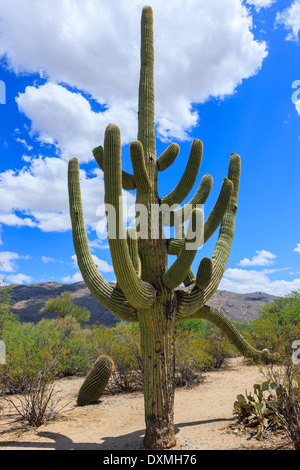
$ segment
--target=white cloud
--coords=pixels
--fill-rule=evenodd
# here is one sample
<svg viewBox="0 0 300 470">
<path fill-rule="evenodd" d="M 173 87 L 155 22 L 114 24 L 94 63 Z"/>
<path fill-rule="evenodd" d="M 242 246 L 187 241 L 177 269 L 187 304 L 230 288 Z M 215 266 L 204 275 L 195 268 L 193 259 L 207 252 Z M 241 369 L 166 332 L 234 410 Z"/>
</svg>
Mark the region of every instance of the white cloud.
<svg viewBox="0 0 300 470">
<path fill-rule="evenodd" d="M 28 260 L 29 259 L 30 259 L 29 255 L 19 255 L 18 253 L 10 252 L 0 252 L 0 271 L 7 272 L 14 272 L 18 270 L 18 266 L 16 265 L 15 260 L 24 259 Z"/>
<path fill-rule="evenodd" d="M 113 272 L 113 268 L 107 261 L 100 259 L 95 255 L 91 254 L 93 255 L 91 255 L 97 267 L 100 272 Z M 78 268 L 77 260 L 77 256 L 75 255 L 72 256 L 73 266 L 77 268 Z"/>
<path fill-rule="evenodd" d="M 1 34 L 0 55 L 6 56 L 9 66 L 16 72 L 38 73 L 50 83 L 35 89 L 29 86 L 18 98 L 18 104 L 32 121 L 32 130 L 42 141 L 57 144 L 65 157 L 72 151 L 78 153 L 82 159 L 91 158 L 90 151 L 94 143 L 101 143 L 104 128 L 111 121 L 121 124 L 124 142 L 136 137 L 137 88 L 139 77 L 140 16 L 144 0 L 100 2 L 96 0 L 90 0 L 86 2 L 62 0 L 32 0 L 29 5 L 22 0 L 11 2 L 0 0 L 1 22 Z M 198 117 L 192 105 L 196 103 L 202 103 L 211 97 L 222 97 L 232 94 L 242 81 L 258 72 L 267 53 L 266 43 L 255 41 L 252 31 L 252 17 L 241 0 L 174 0 L 165 2 L 150 0 L 154 13 L 156 60 L 156 116 L 160 138 L 186 138 L 188 130 L 197 123 Z M 107 108 L 103 114 L 91 111 L 87 100 L 77 90 L 82 90 Z M 77 91 L 72 93 L 61 85 L 66 84 Z"/>
<path fill-rule="evenodd" d="M 93 160 L 92 149 L 104 142 L 104 130 L 108 123 L 112 122 L 119 126 L 122 131 L 121 136 L 123 145 L 136 138 L 137 132 L 137 123 L 136 114 L 132 109 L 113 105 L 106 111 L 102 113 L 92 111 L 89 101 L 79 93 L 69 91 L 64 86 L 49 82 L 37 88 L 33 86 L 26 87 L 25 92 L 20 94 L 16 99 L 19 109 L 32 121 L 31 136 L 37 136 L 38 140 L 44 143 L 55 145 L 63 158 L 68 159 L 74 156 L 83 161 Z"/>
<path fill-rule="evenodd" d="M 235 268 L 228 268 L 225 272 L 218 289 L 241 293 L 260 292 L 264 292 L 272 295 L 281 296 L 285 295 L 293 290 L 297 290 L 300 289 L 300 279 L 295 279 L 291 281 L 281 280 L 272 280 L 269 275 L 279 270 L 264 270 L 260 271 L 254 270 L 247 270 Z"/>
<path fill-rule="evenodd" d="M 262 8 L 267 8 L 269 7 L 277 1 L 275 0 L 247 0 L 246 3 L 254 6 L 257 11 L 258 11 Z"/>
<path fill-rule="evenodd" d="M 265 250 L 256 251 L 256 255 L 252 257 L 252 259 L 245 258 L 239 262 L 239 266 L 244 266 L 242 267 L 251 266 L 266 266 L 270 265 L 274 263 L 274 260 L 277 256 Z"/>
<path fill-rule="evenodd" d="M 62 281 L 66 283 L 74 283 L 83 281 L 82 275 L 81 275 L 80 271 L 77 272 L 72 275 L 69 275 L 62 278 Z"/>
<path fill-rule="evenodd" d="M 113 268 L 107 261 L 100 259 L 96 256 L 92 254 L 92 257 L 99 271 L 103 273 L 112 272 L 113 272 Z M 62 281 L 68 283 L 73 283 L 82 281 L 83 279 L 81 274 L 80 271 L 76 271 L 73 275 L 69 275 L 62 278 Z M 72 256 L 73 267 L 78 269 L 77 258 L 76 254 Z"/>
<path fill-rule="evenodd" d="M 0 174 L 0 198 L 1 202 L 0 215 L 0 222 L 7 225 L 37 227 L 44 231 L 64 231 L 70 229 L 70 222 L 67 183 L 67 162 L 57 158 L 43 158 L 32 159 L 30 166 L 17 171 L 9 170 Z M 97 170 L 90 179 L 82 169 L 81 173 L 82 189 L 82 196 L 86 222 L 88 227 L 97 224 L 96 213 L 97 205 L 103 202 L 103 175 L 101 170 Z"/>
<path fill-rule="evenodd" d="M 33 148 L 33 146 L 31 146 L 27 143 L 25 139 L 17 138 L 16 137 L 16 141 L 23 145 L 24 146 L 25 146 L 28 151 L 31 151 Z"/>
<path fill-rule="evenodd" d="M 50 257 L 44 256 L 41 257 L 43 263 L 46 264 L 52 262 L 56 262 L 56 260 Z"/>
<path fill-rule="evenodd" d="M 19 274 L 10 275 L 5 278 L 5 281 L 8 281 L 13 284 L 23 284 L 32 283 L 32 277 L 21 273 L 17 273 Z"/>
<path fill-rule="evenodd" d="M 287 40 L 298 40 L 298 37 L 300 29 L 300 0 L 294 0 L 290 7 L 287 8 L 281 12 L 278 13 L 276 19 L 276 24 L 283 24 L 286 30 L 289 31 L 286 37 Z"/>
<path fill-rule="evenodd" d="M 31 160 L 30 164 L 19 170 L 8 170 L 0 174 L 0 198 L 1 202 L 0 213 L 0 223 L 5 225 L 37 227 L 41 230 L 47 232 L 56 231 L 56 232 L 69 230 L 71 226 L 69 211 L 69 204 L 67 184 L 67 162 L 59 158 L 40 157 Z M 99 230 L 99 235 L 106 232 L 106 222 L 100 223 L 105 219 L 97 215 L 97 207 L 104 204 L 104 186 L 102 170 L 97 169 L 91 174 L 87 174 L 82 168 L 80 174 L 82 201 L 85 221 L 87 229 Z M 135 199 L 134 195 L 127 191 L 123 191 L 125 201 L 129 207 L 134 207 Z"/>
<path fill-rule="evenodd" d="M 296 247 L 295 247 L 293 251 L 299 253 L 300 253 L 300 243 L 298 243 Z"/>
</svg>

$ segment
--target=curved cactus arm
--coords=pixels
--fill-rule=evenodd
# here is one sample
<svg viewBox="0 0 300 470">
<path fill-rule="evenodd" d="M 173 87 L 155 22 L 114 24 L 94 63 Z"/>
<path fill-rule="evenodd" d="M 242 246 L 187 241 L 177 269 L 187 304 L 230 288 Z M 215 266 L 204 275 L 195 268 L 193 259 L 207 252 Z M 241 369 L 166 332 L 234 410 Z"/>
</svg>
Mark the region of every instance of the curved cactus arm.
<svg viewBox="0 0 300 470">
<path fill-rule="evenodd" d="M 196 287 L 200 290 L 205 290 L 209 285 L 211 281 L 213 271 L 213 267 L 212 260 L 209 258 L 204 257 L 201 261 L 197 272 L 197 276 L 195 281 Z"/>
<path fill-rule="evenodd" d="M 181 208 L 173 211 L 168 212 L 164 212 L 163 223 L 166 226 L 173 226 L 180 221 L 184 222 L 190 218 L 191 212 L 195 207 L 203 205 L 206 201 L 212 187 L 213 180 L 210 175 L 204 175 L 197 191 L 193 198 L 185 205 Z"/>
<path fill-rule="evenodd" d="M 208 218 L 205 223 L 204 232 L 204 243 L 210 238 L 219 226 L 223 219 L 225 213 L 229 205 L 233 192 L 233 184 L 231 180 L 226 177 L 223 182 L 219 196 Z"/>
<path fill-rule="evenodd" d="M 197 285 L 191 285 L 189 289 L 181 291 L 179 295 L 178 310 L 178 315 L 192 315 L 203 306 L 212 296 L 218 287 L 226 267 L 234 234 L 236 215 L 237 210 L 239 186 L 241 165 L 240 157 L 236 154 L 232 154 L 229 165 L 228 178 L 233 184 L 233 192 L 227 210 L 224 214 L 220 228 L 219 234 L 213 254 L 211 258 L 212 268 L 212 272 L 211 279 L 208 285 L 204 290 L 198 289 Z M 205 238 L 205 228 L 204 230 L 204 240 Z"/>
<path fill-rule="evenodd" d="M 203 210 L 195 208 L 192 212 L 191 218 L 190 220 L 184 245 L 178 257 L 170 267 L 161 277 L 162 282 L 167 288 L 173 289 L 181 284 L 186 279 L 198 249 L 203 242 L 203 238 L 201 235 L 201 231 L 203 231 Z"/>
<path fill-rule="evenodd" d="M 204 225 L 204 243 L 206 243 L 216 230 L 220 224 L 229 205 L 233 192 L 233 182 L 226 177 L 223 182 L 219 196 L 211 212 Z M 170 224 L 172 227 L 180 217 L 184 220 L 189 212 L 189 206 L 185 206 L 181 209 L 179 209 L 170 213 L 169 222 L 166 216 L 164 219 L 165 225 Z M 180 251 L 184 243 L 184 239 L 174 239 L 169 242 L 168 247 L 168 254 L 179 254 Z M 203 196 L 199 201 L 203 201 L 201 204 L 204 204 L 205 200 Z M 193 198 L 190 203 L 194 204 Z M 206 189 L 208 192 L 208 185 L 206 185 Z M 201 202 L 197 202 L 198 205 Z"/>
<path fill-rule="evenodd" d="M 141 274 L 141 262 L 138 251 L 137 233 L 135 228 L 133 227 L 127 227 L 126 231 L 127 237 L 127 243 L 129 251 L 129 254 L 131 258 L 133 266 L 138 276 L 142 275 Z"/>
<path fill-rule="evenodd" d="M 136 188 L 136 186 L 134 178 L 131 174 L 124 171 L 122 171 L 122 188 L 126 190 L 132 190 Z M 102 146 L 100 146 L 93 149 L 93 155 L 98 165 L 102 170 L 104 173 L 104 150 Z"/>
<path fill-rule="evenodd" d="M 108 231 L 108 238 L 114 271 L 119 285 L 126 298 L 132 306 L 138 309 L 144 309 L 148 308 L 154 303 L 156 296 L 156 291 L 153 286 L 141 280 L 134 268 L 128 249 L 126 233 L 123 222 L 122 192 L 121 175 L 121 146 L 120 129 L 115 125 L 111 124 L 106 127 L 104 143 L 104 170 L 105 202 L 107 215 Z"/>
<path fill-rule="evenodd" d="M 76 157 L 69 160 L 68 177 L 68 184 L 70 208 L 70 214 L 72 226 L 73 242 L 79 268 L 83 277 L 85 283 L 92 294 L 101 304 L 114 314 L 123 319 L 129 321 L 136 321 L 137 317 L 135 308 L 131 306 L 120 291 L 113 288 L 103 277 L 99 272 L 91 255 L 85 228 L 81 199 L 80 180 L 79 165 Z"/>
<path fill-rule="evenodd" d="M 145 162 L 143 146 L 139 140 L 131 142 L 130 147 L 130 152 L 134 175 L 134 179 L 137 189 L 143 193 L 147 192 L 151 189 L 151 185 L 147 169 L 146 170 Z"/>
<path fill-rule="evenodd" d="M 193 270 L 190 268 L 188 271 L 186 276 L 183 282 L 184 286 L 187 287 L 194 283 L 195 281 L 195 276 Z"/>
<path fill-rule="evenodd" d="M 171 143 L 167 148 L 160 156 L 156 161 L 157 166 L 159 171 L 163 171 L 167 169 L 174 162 L 177 157 L 179 153 L 180 148 L 178 144 L 176 143 Z"/>
<path fill-rule="evenodd" d="M 187 196 L 191 190 L 196 180 L 200 167 L 202 159 L 203 150 L 203 146 L 201 141 L 197 139 L 194 139 L 191 148 L 190 154 L 185 171 L 180 181 L 173 191 L 168 194 L 161 199 L 161 203 L 170 206 L 180 205 Z"/>
<path fill-rule="evenodd" d="M 243 356 L 257 362 L 268 364 L 269 363 L 278 363 L 281 357 L 277 354 L 272 354 L 266 349 L 260 351 L 251 346 L 232 324 L 230 320 L 217 310 L 209 306 L 205 305 L 194 314 L 185 318 L 180 316 L 178 321 L 183 321 L 186 319 L 204 319 L 209 321 L 222 330 Z"/>
</svg>

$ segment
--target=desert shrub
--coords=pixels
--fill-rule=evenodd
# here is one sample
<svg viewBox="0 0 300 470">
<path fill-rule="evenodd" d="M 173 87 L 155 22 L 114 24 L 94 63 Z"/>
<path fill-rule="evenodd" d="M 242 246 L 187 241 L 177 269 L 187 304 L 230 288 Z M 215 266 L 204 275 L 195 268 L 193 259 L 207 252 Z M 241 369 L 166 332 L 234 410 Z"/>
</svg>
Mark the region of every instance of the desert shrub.
<svg viewBox="0 0 300 470">
<path fill-rule="evenodd" d="M 202 373 L 203 371 L 211 368 L 212 364 L 212 357 L 205 349 L 206 345 L 206 341 L 197 335 L 192 333 L 188 330 L 184 329 L 177 329 L 175 336 L 175 386 L 190 386 L 200 382 L 202 378 Z"/>
<path fill-rule="evenodd" d="M 298 367 L 290 363 L 279 367 L 271 365 L 264 367 L 264 374 L 266 379 L 263 383 L 254 385 L 252 393 L 239 394 L 234 404 L 234 410 L 237 416 L 237 422 L 245 428 L 250 430 L 250 434 L 258 439 L 262 439 L 267 436 L 268 432 L 275 432 L 287 433 L 296 450 L 300 450 L 300 372 Z"/>
<path fill-rule="evenodd" d="M 136 324 L 125 322 L 119 322 L 115 328 L 108 329 L 102 325 L 92 328 L 89 338 L 89 343 L 92 349 L 95 359 L 101 355 L 108 355 L 113 359 L 115 366 L 112 378 L 109 385 L 109 389 L 114 392 L 118 392 L 123 391 L 128 392 L 141 387 L 142 381 L 142 373 L 139 330 Z"/>
<path fill-rule="evenodd" d="M 204 351 L 211 357 L 211 369 L 219 369 L 224 363 L 226 359 L 237 355 L 238 353 L 236 349 L 221 330 L 212 325 L 207 324 L 206 329 L 207 329 L 206 340 L 203 346 Z"/>
<path fill-rule="evenodd" d="M 245 328 L 245 335 L 251 344 L 258 349 L 268 348 L 271 352 L 278 352 L 282 357 L 286 357 L 292 354 L 292 343 L 296 340 L 300 340 L 300 291 L 293 291 L 286 296 L 278 298 L 274 303 L 269 304 L 262 308 L 259 317 L 251 322 Z"/>
<path fill-rule="evenodd" d="M 57 371 L 56 360 L 48 356 L 48 361 L 44 360 L 35 375 L 26 373 L 22 375 L 22 387 L 20 387 L 20 383 L 12 380 L 9 374 L 5 375 L 5 379 L 2 385 L 8 385 L 10 393 L 2 386 L 2 391 L 0 391 L 0 399 L 11 407 L 15 411 L 17 416 L 15 421 L 27 422 L 31 427 L 38 427 L 47 422 L 55 419 L 63 408 L 58 406 L 62 398 L 57 398 L 57 394 L 54 389 L 54 381 Z"/>
<path fill-rule="evenodd" d="M 49 377 L 45 374 L 45 380 L 52 379 L 54 371 L 46 366 L 51 358 L 51 360 L 59 355 L 60 351 L 59 344 L 59 337 L 55 331 L 50 337 L 48 334 L 38 334 L 33 324 L 22 324 L 16 320 L 12 322 L 7 322 L 5 327 L 2 331 L 2 337 L 6 346 L 6 364 L 2 366 L 0 370 L 2 391 L 8 393 L 21 393 L 27 390 L 30 383 L 33 383 L 41 370 L 49 370 Z M 59 364 L 57 360 L 55 362 L 55 374 L 59 373 Z"/>
<path fill-rule="evenodd" d="M 268 366 L 266 374 L 271 385 L 270 386 L 271 395 L 269 401 L 269 406 L 283 427 L 293 444 L 296 450 L 300 450 L 300 371 L 299 366 L 289 363 L 287 363 L 279 367 Z"/>
</svg>

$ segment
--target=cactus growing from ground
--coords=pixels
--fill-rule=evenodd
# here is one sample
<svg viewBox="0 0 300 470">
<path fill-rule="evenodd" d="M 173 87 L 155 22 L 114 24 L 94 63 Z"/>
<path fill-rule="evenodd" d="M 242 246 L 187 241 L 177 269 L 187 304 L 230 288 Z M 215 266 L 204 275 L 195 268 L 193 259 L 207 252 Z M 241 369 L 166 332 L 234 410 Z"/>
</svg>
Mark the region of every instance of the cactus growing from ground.
<svg viewBox="0 0 300 470">
<path fill-rule="evenodd" d="M 114 369 L 114 362 L 110 357 L 106 355 L 102 355 L 95 361 L 91 369 L 87 375 L 79 391 L 77 399 L 77 406 L 84 406 L 96 402 L 102 395 L 106 387 Z"/>
<path fill-rule="evenodd" d="M 197 139 L 193 141 L 186 169 L 179 183 L 171 193 L 160 198 L 157 187 L 158 174 L 170 166 L 179 153 L 179 145 L 172 143 L 157 159 L 156 150 L 154 105 L 154 70 L 153 15 L 151 7 L 143 7 L 141 25 L 141 64 L 139 90 L 138 133 L 137 140 L 130 145 L 133 175 L 121 170 L 121 139 L 119 127 L 110 123 L 105 130 L 104 147 L 100 146 L 93 150 L 95 159 L 104 172 L 105 204 L 115 209 L 115 219 L 111 218 L 107 210 L 108 239 L 117 283 L 115 287 L 108 283 L 99 272 L 90 253 L 84 222 L 80 191 L 78 162 L 76 158 L 69 160 L 69 196 L 74 246 L 80 270 L 87 286 L 95 298 L 119 318 L 139 323 L 143 364 L 145 414 L 146 430 L 144 441 L 145 446 L 152 449 L 172 448 L 176 443 L 174 429 L 174 323 L 190 319 L 203 318 L 212 322 L 227 334 L 240 352 L 247 357 L 265 362 L 275 360 L 267 351 L 257 351 L 245 341 L 226 317 L 206 304 L 218 287 L 226 266 L 233 239 L 238 200 L 240 172 L 240 157 L 236 154 L 231 154 L 228 176 L 224 181 L 218 198 L 212 211 L 203 226 L 203 241 L 206 242 L 220 225 L 219 235 L 211 258 L 203 258 L 195 277 L 191 267 L 199 245 L 189 250 L 188 245 L 203 219 L 203 213 L 199 205 L 204 205 L 212 186 L 212 176 L 204 175 L 197 192 L 188 205 L 176 210 L 166 210 L 169 221 L 160 212 L 158 217 L 153 217 L 153 207 L 180 206 L 194 185 L 202 159 L 202 142 Z M 141 232 L 140 228 L 143 221 L 137 214 L 137 227 L 126 231 L 123 224 L 122 201 L 122 189 L 136 190 L 136 207 L 146 207 L 147 234 Z M 169 239 L 165 238 L 163 225 L 174 226 L 179 215 L 182 223 L 189 216 L 189 225 L 186 235 Z M 168 254 L 178 257 L 168 268 Z"/>
</svg>

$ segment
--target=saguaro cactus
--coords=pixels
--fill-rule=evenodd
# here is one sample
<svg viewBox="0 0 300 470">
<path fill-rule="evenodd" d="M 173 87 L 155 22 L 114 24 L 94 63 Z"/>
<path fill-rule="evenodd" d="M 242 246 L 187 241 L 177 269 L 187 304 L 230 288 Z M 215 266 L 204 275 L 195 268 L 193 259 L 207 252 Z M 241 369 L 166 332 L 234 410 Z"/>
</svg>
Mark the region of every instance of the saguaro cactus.
<svg viewBox="0 0 300 470">
<path fill-rule="evenodd" d="M 169 212 L 169 225 L 175 225 L 176 216 L 190 214 L 189 231 L 180 238 L 165 239 L 163 225 L 163 215 L 153 219 L 153 208 L 158 205 L 179 206 L 188 195 L 195 182 L 202 158 L 202 142 L 197 139 L 193 141 L 185 172 L 175 189 L 169 194 L 160 198 L 157 187 L 157 175 L 172 164 L 179 152 L 179 145 L 172 143 L 157 159 L 156 150 L 154 104 L 154 70 L 153 15 L 151 7 L 143 7 L 141 25 L 141 63 L 139 88 L 138 133 L 137 140 L 130 145 L 133 175 L 121 170 L 121 144 L 120 131 L 117 126 L 110 124 L 106 128 L 104 145 L 93 150 L 94 157 L 104 172 L 105 194 L 105 203 L 115 208 L 115 220 L 111 221 L 108 214 L 108 231 L 113 223 L 115 237 L 108 236 L 113 266 L 117 281 L 115 288 L 106 282 L 98 270 L 91 256 L 86 235 L 80 192 L 78 161 L 74 158 L 69 161 L 69 196 L 74 245 L 80 270 L 86 284 L 95 298 L 114 314 L 128 321 L 139 322 L 143 363 L 146 431 L 144 441 L 146 447 L 153 449 L 169 448 L 175 445 L 173 408 L 174 404 L 174 323 L 193 318 L 210 320 L 226 333 L 241 353 L 255 360 L 272 361 L 273 357 L 266 351 L 257 351 L 246 342 L 226 317 L 206 304 L 218 287 L 226 266 L 233 239 L 238 199 L 240 172 L 240 157 L 236 154 L 231 154 L 228 176 L 224 181 L 214 208 L 204 224 L 203 238 L 205 243 L 220 225 L 219 235 L 211 258 L 202 259 L 196 277 L 190 268 L 198 248 L 188 250 L 188 240 L 204 213 L 197 206 L 205 203 L 212 186 L 212 177 L 206 174 L 203 178 L 198 190 L 189 205 Z M 139 230 L 140 218 L 136 230 L 130 229 L 130 237 L 123 225 L 121 189 L 136 189 L 136 203 L 146 208 L 148 232 L 142 236 Z M 176 259 L 168 269 L 168 254 L 178 255 Z"/>
<path fill-rule="evenodd" d="M 114 363 L 112 359 L 108 356 L 102 355 L 95 361 L 92 367 L 84 381 L 80 389 L 78 394 L 77 401 L 78 406 L 84 406 L 94 402 L 98 400 L 102 395 L 106 387 L 114 369 Z"/>
</svg>

